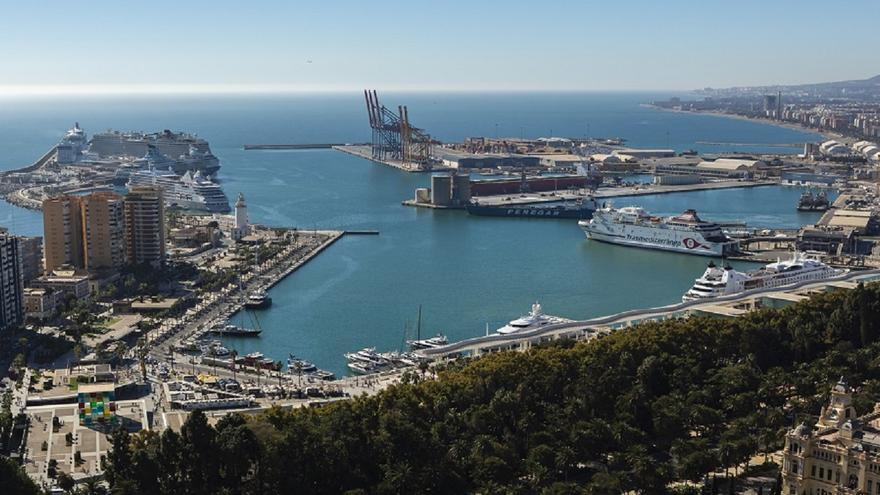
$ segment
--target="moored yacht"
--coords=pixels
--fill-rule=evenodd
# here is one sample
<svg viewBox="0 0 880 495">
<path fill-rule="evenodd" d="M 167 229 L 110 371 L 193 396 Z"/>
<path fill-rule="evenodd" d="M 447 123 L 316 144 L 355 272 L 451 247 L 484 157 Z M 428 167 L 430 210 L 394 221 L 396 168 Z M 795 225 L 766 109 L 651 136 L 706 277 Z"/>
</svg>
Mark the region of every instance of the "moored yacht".
<svg viewBox="0 0 880 495">
<path fill-rule="evenodd" d="M 683 302 L 706 299 L 734 294 L 754 289 L 782 287 L 802 282 L 814 281 L 826 279 L 845 273 L 845 271 L 833 268 L 818 260 L 805 257 L 802 253 L 795 252 L 789 260 L 775 262 L 760 268 L 746 272 L 741 272 L 733 269 L 730 265 L 726 265 L 722 268 L 710 262 L 705 272 L 682 297 Z"/>
<path fill-rule="evenodd" d="M 511 321 L 506 325 L 495 331 L 500 334 L 510 334 L 527 330 L 532 330 L 549 324 L 554 323 L 554 319 L 544 314 L 541 305 L 536 301 L 532 306 L 530 312 L 526 315 Z"/>
<path fill-rule="evenodd" d="M 317 372 L 318 368 L 312 363 L 306 360 L 298 358 L 292 354 L 288 354 L 287 363 L 288 373 L 308 373 Z"/>
<path fill-rule="evenodd" d="M 365 348 L 353 353 L 346 353 L 345 356 L 348 361 L 348 368 L 352 371 L 359 374 L 364 374 L 378 372 L 390 368 L 392 363 L 387 359 L 383 357 L 377 352 L 375 348 Z"/>
<path fill-rule="evenodd" d="M 417 340 L 408 340 L 407 343 L 411 350 L 419 350 L 439 347 L 448 344 L 448 338 L 442 334 L 437 334 L 436 336 L 425 339 Z"/>
<path fill-rule="evenodd" d="M 265 308 L 270 306 L 272 301 L 271 297 L 263 290 L 256 290 L 248 295 L 247 299 L 244 303 L 244 307 L 250 309 L 256 309 Z"/>
</svg>

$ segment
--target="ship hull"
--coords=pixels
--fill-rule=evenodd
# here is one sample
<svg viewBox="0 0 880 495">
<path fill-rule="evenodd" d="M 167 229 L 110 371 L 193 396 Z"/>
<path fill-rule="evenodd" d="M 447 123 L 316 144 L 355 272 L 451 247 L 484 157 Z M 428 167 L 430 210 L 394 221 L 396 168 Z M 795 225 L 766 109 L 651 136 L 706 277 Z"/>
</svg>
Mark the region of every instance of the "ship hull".
<svg viewBox="0 0 880 495">
<path fill-rule="evenodd" d="M 566 209 L 562 207 L 509 206 L 488 206 L 470 205 L 465 208 L 469 214 L 479 216 L 522 218 L 563 219 L 590 219 L 595 210 L 590 208 L 572 209 Z"/>
<path fill-rule="evenodd" d="M 248 301 L 244 303 L 244 307 L 248 309 L 262 309 L 267 308 L 271 306 L 271 299 L 267 298 L 259 302 L 253 301 Z"/>
<path fill-rule="evenodd" d="M 685 254 L 718 257 L 733 253 L 733 244 L 725 244 L 696 241 L 690 237 L 685 237 L 679 240 L 654 239 L 650 237 L 631 234 L 619 233 L 601 232 L 582 225 L 585 235 L 589 239 L 612 244 L 641 248 L 674 252 Z"/>
</svg>

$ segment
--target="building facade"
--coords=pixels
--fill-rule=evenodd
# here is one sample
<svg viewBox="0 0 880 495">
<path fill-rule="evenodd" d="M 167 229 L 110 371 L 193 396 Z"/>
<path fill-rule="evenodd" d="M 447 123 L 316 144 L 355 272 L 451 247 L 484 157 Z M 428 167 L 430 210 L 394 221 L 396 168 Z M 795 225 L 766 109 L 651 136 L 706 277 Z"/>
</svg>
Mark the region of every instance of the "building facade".
<svg viewBox="0 0 880 495">
<path fill-rule="evenodd" d="M 852 392 L 847 383 L 842 379 L 832 388 L 829 403 L 822 409 L 819 420 L 812 428 L 803 422 L 786 435 L 782 469 L 784 493 L 794 495 L 880 494 L 880 404 L 868 415 L 857 417 L 852 404 Z"/>
<path fill-rule="evenodd" d="M 126 265 L 125 232 L 123 199 L 120 195 L 110 192 L 96 192 L 83 196 L 60 196 L 43 201 L 44 231 L 44 273 L 48 274 L 63 266 L 68 266 L 78 269 L 96 270 L 119 269 Z"/>
<path fill-rule="evenodd" d="M 48 274 L 63 265 L 72 266 L 76 268 L 84 268 L 83 251 L 82 226 L 80 197 L 66 195 L 47 199 L 43 201 L 44 244 L 44 272 Z"/>
<path fill-rule="evenodd" d="M 135 187 L 126 195 L 124 204 L 125 220 L 125 235 L 128 261 L 133 264 L 149 263 L 154 266 L 159 266 L 164 263 L 165 251 L 164 205 L 161 189 L 153 187 Z"/>
<path fill-rule="evenodd" d="M 31 281 L 43 274 L 43 237 L 31 237 L 17 236 L 20 261 L 20 265 L 22 284 L 26 285 Z"/>
<path fill-rule="evenodd" d="M 21 279 L 21 274 L 18 247 L 18 239 L 10 235 L 3 229 L 0 233 L 0 331 L 20 325 L 24 320 L 23 299 L 23 285 Z"/>
<path fill-rule="evenodd" d="M 126 264 L 125 229 L 123 199 L 120 195 L 110 192 L 97 192 L 81 198 L 81 208 L 84 267 L 89 270 L 121 269 Z"/>
</svg>

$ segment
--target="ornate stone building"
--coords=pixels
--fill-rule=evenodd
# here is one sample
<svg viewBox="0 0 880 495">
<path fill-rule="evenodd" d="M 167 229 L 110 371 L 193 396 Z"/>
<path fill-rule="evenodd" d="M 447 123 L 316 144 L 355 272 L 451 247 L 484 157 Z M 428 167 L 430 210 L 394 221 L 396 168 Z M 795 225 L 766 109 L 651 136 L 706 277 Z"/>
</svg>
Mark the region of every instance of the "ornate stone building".
<svg viewBox="0 0 880 495">
<path fill-rule="evenodd" d="M 803 422 L 787 434 L 783 454 L 783 492 L 792 495 L 818 495 L 857 494 L 880 495 L 880 403 L 871 414 L 857 418 L 853 407 L 851 389 L 842 378 L 832 389 L 829 403 L 822 409 L 819 420 L 812 428 Z"/>
</svg>

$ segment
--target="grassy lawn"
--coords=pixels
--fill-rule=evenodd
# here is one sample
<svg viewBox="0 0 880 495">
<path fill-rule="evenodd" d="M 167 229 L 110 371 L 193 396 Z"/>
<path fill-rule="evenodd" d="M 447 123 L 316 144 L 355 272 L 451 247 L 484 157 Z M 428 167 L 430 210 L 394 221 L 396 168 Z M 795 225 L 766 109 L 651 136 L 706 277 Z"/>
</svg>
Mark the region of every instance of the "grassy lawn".
<svg viewBox="0 0 880 495">
<path fill-rule="evenodd" d="M 113 317 L 109 318 L 103 318 L 96 323 L 96 326 L 109 328 L 110 327 L 121 320 L 121 317 Z"/>
</svg>

